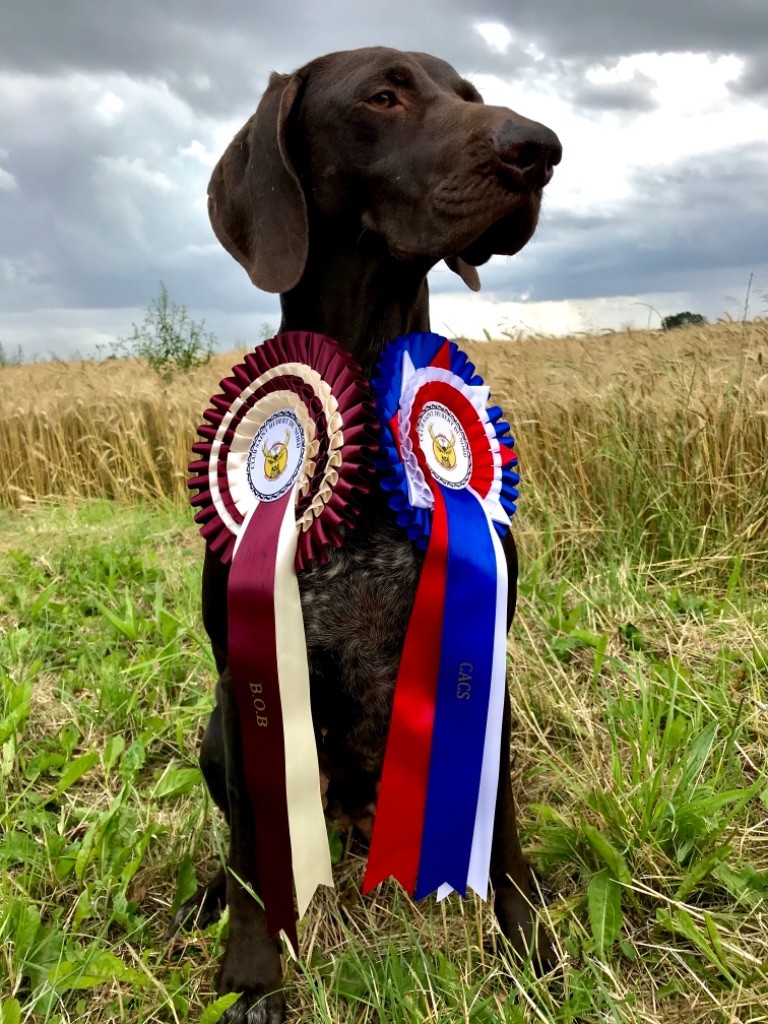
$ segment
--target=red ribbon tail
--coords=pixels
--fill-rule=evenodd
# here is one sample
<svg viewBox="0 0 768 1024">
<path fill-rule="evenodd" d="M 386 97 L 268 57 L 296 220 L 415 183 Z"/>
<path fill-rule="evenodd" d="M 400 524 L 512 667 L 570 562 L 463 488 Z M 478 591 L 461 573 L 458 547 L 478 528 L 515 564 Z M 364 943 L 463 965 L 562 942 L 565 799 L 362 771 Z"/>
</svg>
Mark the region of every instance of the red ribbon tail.
<svg viewBox="0 0 768 1024">
<path fill-rule="evenodd" d="M 375 822 L 363 889 L 366 893 L 392 874 L 409 893 L 415 889 L 419 865 L 428 781 L 444 606 L 448 540 L 447 514 L 439 487 L 434 487 L 435 501 L 431 535 L 407 632 L 395 690 L 394 704 L 377 805 Z"/>
</svg>

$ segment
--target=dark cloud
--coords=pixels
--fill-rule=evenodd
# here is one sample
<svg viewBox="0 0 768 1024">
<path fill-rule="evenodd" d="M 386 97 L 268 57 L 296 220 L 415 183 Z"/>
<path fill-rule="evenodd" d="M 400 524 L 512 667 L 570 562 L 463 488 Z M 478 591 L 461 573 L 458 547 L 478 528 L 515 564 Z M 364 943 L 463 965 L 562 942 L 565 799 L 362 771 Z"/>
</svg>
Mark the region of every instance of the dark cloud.
<svg viewBox="0 0 768 1024">
<path fill-rule="evenodd" d="M 768 96 L 768 61 L 765 55 L 760 59 L 752 58 L 747 61 L 745 69 L 736 81 L 729 84 L 732 91 L 738 94 L 749 97 L 753 96 L 757 97 Z"/>
<path fill-rule="evenodd" d="M 119 9 L 108 3 L 93 4 L 91 0 L 51 1 L 30 6 L 19 3 L 4 15 L 0 52 L 5 68 L 48 75 L 84 69 L 105 73 L 123 71 L 134 77 L 164 80 L 196 109 L 229 113 L 239 105 L 251 109 L 271 70 L 288 71 L 327 51 L 379 44 L 404 49 L 423 48 L 478 71 L 499 66 L 480 36 L 472 28 L 474 22 L 509 14 L 506 4 L 481 0 L 470 9 L 456 0 L 442 0 L 441 5 L 392 3 L 385 9 L 346 0 L 330 5 L 310 0 L 297 4 L 243 3 L 238 0 L 220 0 L 213 6 L 205 0 L 172 0 L 161 5 L 153 0 L 135 0 Z M 515 62 L 504 64 L 508 72 Z"/>
<path fill-rule="evenodd" d="M 520 0 L 511 6 L 508 0 L 445 0 L 415 4 L 392 0 L 386 6 L 339 0 L 332 5 L 315 0 L 291 3 L 191 0 L 134 0 L 127 6 L 86 0 L 40 0 L 33 4 L 18 0 L 3 11 L 0 51 L 4 67 L 49 75 L 74 70 L 115 71 L 167 81 L 195 107 L 226 112 L 244 91 L 257 92 L 271 69 L 289 70 L 326 51 L 378 44 L 405 49 L 422 48 L 441 55 L 464 70 L 515 70 L 521 55 L 513 43 L 507 56 L 492 55 L 472 26 L 479 21 L 499 21 L 510 29 L 514 40 L 534 44 L 549 58 L 564 58 L 582 63 L 646 51 L 697 50 L 752 55 L 768 53 L 768 9 L 763 0 L 699 0 L 693 5 L 648 0 L 641 4 L 621 4 L 606 0 L 582 0 L 575 9 L 572 0 Z"/>
<path fill-rule="evenodd" d="M 759 95 L 768 89 L 768 7 L 763 0 L 699 0 L 693 5 L 650 0 L 643 4 L 618 4 L 610 0 L 519 0 L 445 0 L 381 5 L 307 0 L 281 4 L 235 0 L 134 0 L 129 4 L 95 3 L 91 0 L 6 0 L 0 15 L 0 295 L 0 341 L 7 322 L 26 345 L 37 310 L 137 310 L 146 305 L 163 279 L 175 299 L 208 316 L 230 345 L 246 322 L 277 318 L 277 300 L 258 292 L 212 236 L 203 204 L 210 163 L 255 106 L 272 69 L 287 71 L 326 51 L 375 44 L 436 52 L 468 76 L 489 74 L 524 84 L 530 97 L 538 83 L 590 116 L 606 111 L 608 124 L 653 111 L 651 84 L 641 73 L 618 85 L 592 84 L 585 75 L 589 64 L 613 65 L 623 54 L 675 50 L 735 53 L 747 62 L 743 76 L 730 87 L 741 96 Z M 759 155 L 746 148 L 636 177 L 632 196 L 608 216 L 558 210 L 545 217 L 533 244 L 512 260 L 495 262 L 482 271 L 486 289 L 502 298 L 582 298 L 653 291 L 720 270 L 750 267 L 765 251 L 768 167 Z M 505 52 L 495 52 L 475 29 L 478 22 L 501 22 L 511 33 Z M 463 287 L 447 272 L 434 275 L 433 287 L 441 291 Z M 99 337 L 106 321 L 96 313 L 83 337 Z M 62 331 L 70 338 L 76 316 L 62 313 Z M 51 321 L 42 316 L 39 328 L 60 339 Z"/>
<path fill-rule="evenodd" d="M 655 84 L 651 78 L 636 71 L 631 80 L 612 84 L 597 84 L 589 82 L 584 82 L 570 94 L 575 106 L 590 109 L 612 111 L 626 111 L 645 112 L 653 110 L 658 105 L 650 93 Z"/>
<path fill-rule="evenodd" d="M 124 282 L 140 280 L 143 273 L 156 274 L 194 251 L 189 247 L 208 244 L 202 203 L 209 171 L 181 152 L 194 138 L 200 126 L 183 105 L 162 91 L 141 90 L 131 83 L 117 78 L 96 87 L 92 82 L 75 78 L 46 85 L 31 79 L 19 80 L 15 103 L 0 108 L 0 136 L 7 141 L 8 155 L 4 165 L 18 183 L 14 192 L 0 192 L 0 211 L 4 224 L 3 253 L 16 267 L 31 262 L 28 287 L 40 287 L 43 302 L 53 287 L 60 305 L 117 305 L 122 298 L 136 299 L 135 283 L 127 296 Z M 26 301 L 23 292 L 0 279 L 0 297 L 7 309 Z M 125 96 L 125 112 L 98 112 L 112 86 Z"/>
</svg>

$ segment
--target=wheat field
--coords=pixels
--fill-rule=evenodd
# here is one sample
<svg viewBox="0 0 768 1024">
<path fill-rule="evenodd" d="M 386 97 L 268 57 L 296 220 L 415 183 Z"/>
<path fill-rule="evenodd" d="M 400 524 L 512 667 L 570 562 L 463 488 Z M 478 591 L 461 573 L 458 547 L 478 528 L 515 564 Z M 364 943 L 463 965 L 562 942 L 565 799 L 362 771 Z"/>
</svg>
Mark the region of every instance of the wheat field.
<svg viewBox="0 0 768 1024">
<path fill-rule="evenodd" d="M 766 443 L 768 431 L 768 320 L 685 328 L 670 332 L 640 331 L 593 336 L 465 343 L 508 418 L 517 439 L 531 542 L 550 533 L 576 535 L 586 555 L 642 529 L 654 558 L 702 554 L 712 545 L 763 539 L 767 528 Z M 239 353 L 217 355 L 210 365 L 166 384 L 138 361 L 52 362 L 0 369 L 0 506 L 17 507 L 51 497 L 186 502 L 186 466 L 201 413 Z"/>
</svg>

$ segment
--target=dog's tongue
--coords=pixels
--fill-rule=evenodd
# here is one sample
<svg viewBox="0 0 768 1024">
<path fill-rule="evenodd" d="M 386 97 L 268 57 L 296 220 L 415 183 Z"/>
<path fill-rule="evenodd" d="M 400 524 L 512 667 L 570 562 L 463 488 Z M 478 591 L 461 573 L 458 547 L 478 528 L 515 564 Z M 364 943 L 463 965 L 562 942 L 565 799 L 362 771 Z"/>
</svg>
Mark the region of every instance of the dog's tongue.
<svg viewBox="0 0 768 1024">
<path fill-rule="evenodd" d="M 463 281 L 472 291 L 477 292 L 481 290 L 481 283 L 475 267 L 459 256 L 454 256 L 445 258 L 445 262 L 452 271 L 460 276 Z"/>
</svg>

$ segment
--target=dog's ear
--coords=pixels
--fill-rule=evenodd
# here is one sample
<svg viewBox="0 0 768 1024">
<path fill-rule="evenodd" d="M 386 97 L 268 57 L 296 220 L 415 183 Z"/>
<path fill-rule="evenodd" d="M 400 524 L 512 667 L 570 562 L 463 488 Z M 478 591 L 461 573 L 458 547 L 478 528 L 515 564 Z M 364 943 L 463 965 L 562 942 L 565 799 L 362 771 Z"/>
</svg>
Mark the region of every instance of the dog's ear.
<svg viewBox="0 0 768 1024">
<path fill-rule="evenodd" d="M 477 292 L 481 290 L 481 282 L 476 268 L 458 256 L 452 256 L 445 259 L 447 266 L 455 273 L 459 275 L 464 282 L 472 291 Z"/>
<path fill-rule="evenodd" d="M 208 212 L 214 232 L 226 250 L 246 269 L 252 282 L 265 291 L 282 293 L 291 290 L 300 280 L 306 263 L 308 248 L 308 227 L 306 201 L 288 152 L 287 125 L 292 110 L 303 89 L 303 79 L 298 75 L 273 75 L 255 113 L 236 135 L 214 169 L 208 188 Z"/>
</svg>

